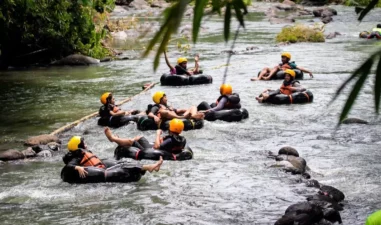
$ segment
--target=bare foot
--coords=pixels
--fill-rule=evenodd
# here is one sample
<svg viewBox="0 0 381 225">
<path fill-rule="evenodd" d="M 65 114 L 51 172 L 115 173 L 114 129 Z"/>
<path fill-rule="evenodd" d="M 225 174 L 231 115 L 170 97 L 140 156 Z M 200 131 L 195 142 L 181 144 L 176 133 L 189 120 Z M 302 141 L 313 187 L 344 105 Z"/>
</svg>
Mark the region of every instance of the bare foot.
<svg viewBox="0 0 381 225">
<path fill-rule="evenodd" d="M 109 127 L 105 127 L 104 131 L 106 136 L 110 142 L 113 142 L 114 141 L 114 137 Z"/>
<path fill-rule="evenodd" d="M 159 161 L 154 164 L 146 165 L 145 164 L 146 169 L 150 172 L 155 171 L 159 171 L 160 169 L 161 164 L 162 166 L 163 160 L 162 156 L 161 155 Z"/>
<path fill-rule="evenodd" d="M 263 98 L 256 97 L 256 100 L 260 103 L 264 102 L 263 101 Z"/>
<path fill-rule="evenodd" d="M 251 81 L 255 81 L 260 80 L 258 78 L 254 77 L 255 78 L 251 78 Z"/>
<path fill-rule="evenodd" d="M 188 112 L 183 114 L 184 119 L 190 119 L 191 118 L 191 114 Z"/>
</svg>

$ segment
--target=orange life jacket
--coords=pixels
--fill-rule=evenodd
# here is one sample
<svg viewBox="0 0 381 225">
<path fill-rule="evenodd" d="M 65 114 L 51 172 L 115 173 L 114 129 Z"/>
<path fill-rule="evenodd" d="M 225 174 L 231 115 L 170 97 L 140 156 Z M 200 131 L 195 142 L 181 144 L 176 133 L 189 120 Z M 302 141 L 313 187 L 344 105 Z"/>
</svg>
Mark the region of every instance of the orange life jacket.
<svg viewBox="0 0 381 225">
<path fill-rule="evenodd" d="M 97 156 L 90 152 L 86 151 L 85 150 L 84 155 L 80 163 L 80 166 L 86 167 L 90 167 L 92 166 L 94 167 L 105 168 L 105 166 Z"/>
<path fill-rule="evenodd" d="M 292 69 L 290 65 L 288 64 L 290 63 L 286 63 L 281 65 L 282 70 L 291 69 Z"/>
<path fill-rule="evenodd" d="M 292 90 L 288 89 L 293 86 L 291 85 L 293 84 L 291 84 L 287 86 L 286 86 L 282 83 L 281 87 L 280 88 L 280 92 L 283 94 L 287 95 L 291 95 L 293 93 Z"/>
</svg>

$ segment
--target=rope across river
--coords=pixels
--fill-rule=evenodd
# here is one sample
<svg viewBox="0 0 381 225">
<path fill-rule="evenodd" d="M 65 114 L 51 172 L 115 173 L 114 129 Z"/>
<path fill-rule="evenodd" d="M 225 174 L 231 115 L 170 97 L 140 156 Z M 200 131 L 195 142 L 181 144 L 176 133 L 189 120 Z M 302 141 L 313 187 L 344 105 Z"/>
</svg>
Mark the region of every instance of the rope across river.
<svg viewBox="0 0 381 225">
<path fill-rule="evenodd" d="M 99 112 L 95 112 L 93 113 L 73 122 L 62 127 L 58 129 L 49 134 L 53 135 L 57 135 L 68 130 L 72 129 L 72 128 L 80 123 L 97 116 Z M 160 82 L 155 82 L 157 83 L 153 83 L 146 87 L 144 90 L 137 94 L 131 97 L 125 99 L 117 104 L 117 105 L 121 105 L 126 103 L 132 100 L 133 98 L 146 92 L 150 89 L 154 87 L 155 85 L 159 83 Z"/>
</svg>

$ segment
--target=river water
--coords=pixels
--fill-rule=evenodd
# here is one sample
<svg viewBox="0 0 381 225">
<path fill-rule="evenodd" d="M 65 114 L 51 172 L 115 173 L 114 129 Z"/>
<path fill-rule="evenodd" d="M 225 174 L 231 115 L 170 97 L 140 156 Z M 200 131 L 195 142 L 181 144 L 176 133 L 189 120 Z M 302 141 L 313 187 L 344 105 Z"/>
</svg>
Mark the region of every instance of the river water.
<svg viewBox="0 0 381 225">
<path fill-rule="evenodd" d="M 0 220 L 2 224 L 273 224 L 289 205 L 305 199 L 305 195 L 315 193 L 315 189 L 308 189 L 296 181 L 298 177 L 267 167 L 273 162 L 265 157 L 267 151 L 276 151 L 287 144 L 296 148 L 312 170 L 312 176 L 322 183 L 336 187 L 346 193 L 345 209 L 342 213 L 343 224 L 363 224 L 367 215 L 381 207 L 379 175 L 381 171 L 379 148 L 381 143 L 380 120 L 374 117 L 372 88 L 373 80 L 368 80 L 350 115 L 370 121 L 370 125 L 344 125 L 336 129 L 339 114 L 348 93 L 349 89 L 332 104 L 328 105 L 336 89 L 367 56 L 377 48 L 377 42 L 358 39 L 358 32 L 373 28 L 381 11 L 376 9 L 359 25 L 353 8 L 337 7 L 339 14 L 326 28 L 327 32 L 339 31 L 343 35 L 319 44 L 303 43 L 280 47 L 275 47 L 274 37 L 283 25 L 270 25 L 262 13 L 254 13 L 258 6 L 254 5 L 248 17 L 245 30 L 240 33 L 235 50 L 242 53 L 233 55 L 229 69 L 227 80 L 240 95 L 242 104 L 250 113 L 249 119 L 238 123 L 206 122 L 203 129 L 183 133 L 194 152 L 194 160 L 179 162 L 165 161 L 160 172 L 145 175 L 139 183 L 123 184 L 106 183 L 100 184 L 70 185 L 61 181 L 60 172 L 63 165 L 61 158 L 65 150 L 50 159 L 37 159 L 13 162 L 0 165 Z M 119 100 L 138 93 L 145 82 L 158 81 L 161 73 L 167 70 L 163 62 L 155 75 L 152 70 L 152 58 L 142 60 L 137 59 L 105 63 L 99 66 L 79 67 L 45 68 L 1 73 L 0 126 L 1 141 L 0 149 L 23 148 L 18 142 L 30 136 L 46 133 L 99 109 L 99 96 L 106 91 L 113 91 Z M 194 52 L 201 53 L 201 65 L 206 73 L 213 76 L 214 84 L 189 87 L 156 87 L 121 107 L 125 109 L 144 109 L 151 101 L 152 94 L 159 90 L 165 91 L 171 104 L 179 108 L 197 104 L 204 100 L 212 103 L 219 95 L 218 90 L 222 80 L 227 55 L 220 52 L 230 48 L 230 43 L 224 44 L 222 36 L 222 19 L 213 17 L 206 22 L 198 44 L 184 55 L 191 59 Z M 279 62 L 281 51 L 290 51 L 297 64 L 314 71 L 314 79 L 305 78 L 301 84 L 313 92 L 315 101 L 311 104 L 299 105 L 261 105 L 254 99 L 264 88 L 278 88 L 282 81 L 251 82 L 250 78 L 265 66 L 272 66 Z M 107 141 L 101 127 L 96 126 L 96 119 L 92 119 L 61 135 L 64 145 L 72 134 L 85 136 L 90 149 L 102 158 L 111 158 L 116 145 Z M 113 131 L 121 137 L 143 135 L 154 141 L 155 131 L 140 132 L 133 124 Z M 174 46 L 170 48 L 170 58 L 174 63 L 179 54 Z M 257 46 L 257 50 L 242 52 L 248 46 Z"/>
</svg>

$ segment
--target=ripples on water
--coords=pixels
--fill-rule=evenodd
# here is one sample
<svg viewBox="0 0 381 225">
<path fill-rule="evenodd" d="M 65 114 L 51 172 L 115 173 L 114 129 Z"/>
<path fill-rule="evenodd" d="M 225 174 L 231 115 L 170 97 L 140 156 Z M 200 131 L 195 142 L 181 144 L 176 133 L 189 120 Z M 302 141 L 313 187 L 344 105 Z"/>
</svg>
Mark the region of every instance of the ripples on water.
<svg viewBox="0 0 381 225">
<path fill-rule="evenodd" d="M 304 200 L 305 195 L 315 193 L 315 189 L 307 189 L 297 181 L 297 177 L 267 167 L 272 161 L 266 158 L 266 151 L 276 151 L 284 145 L 294 146 L 307 161 L 314 177 L 323 183 L 337 187 L 346 194 L 346 205 L 342 215 L 344 224 L 362 224 L 368 214 L 380 208 L 380 161 L 379 148 L 381 141 L 379 119 L 375 119 L 373 113 L 372 80 L 367 83 L 350 115 L 371 121 L 371 125 L 344 125 L 335 131 L 337 119 L 348 91 L 331 105 L 327 105 L 337 88 L 374 48 L 373 43 L 357 39 L 358 32 L 372 28 L 380 11 L 375 11 L 361 24 L 357 24 L 352 8 L 338 7 L 340 16 L 334 17 L 335 22 L 327 25 L 327 31 L 338 31 L 344 35 L 322 44 L 309 44 L 305 43 L 282 47 L 274 47 L 273 38 L 283 25 L 271 25 L 260 17 L 253 15 L 238 40 L 236 50 L 241 51 L 252 45 L 260 48 L 249 53 L 234 55 L 229 70 L 228 81 L 241 96 L 243 106 L 250 111 L 250 119 L 238 123 L 206 122 L 203 129 L 184 133 L 195 154 L 194 160 L 183 162 L 165 162 L 160 173 L 146 174 L 139 183 L 125 184 L 100 184 L 70 185 L 60 181 L 61 155 L 41 161 L 29 160 L 9 163 L 0 167 L 0 219 L 3 224 L 87 224 L 92 223 L 111 224 L 273 224 L 289 205 Z M 138 92 L 142 83 L 159 79 L 160 74 L 152 75 L 152 60 L 132 60 L 103 64 L 98 67 L 59 68 L 8 73 L 2 76 L 2 104 L 7 110 L 2 109 L 2 135 L 11 140 L 14 135 L 20 139 L 31 133 L 47 132 L 81 116 L 98 109 L 98 98 L 102 92 L 112 89 L 119 100 Z M 220 20 L 210 20 L 206 25 L 208 32 L 191 51 L 201 52 L 201 64 L 207 73 L 213 75 L 215 82 L 211 85 L 178 88 L 158 86 L 127 104 L 123 105 L 122 109 L 142 109 L 151 102 L 151 96 L 155 91 L 162 90 L 166 92 L 170 103 L 177 107 L 185 107 L 206 100 L 212 103 L 218 96 L 218 90 L 222 77 L 226 56 L 219 51 L 230 49 L 218 35 L 222 29 Z M 302 81 L 314 94 L 314 103 L 305 105 L 274 106 L 258 104 L 254 99 L 264 88 L 278 88 L 282 81 L 254 82 L 249 81 L 263 66 L 271 66 L 278 62 L 280 51 L 290 51 L 297 64 L 312 70 L 316 78 Z M 96 126 L 96 119 L 91 119 L 62 136 L 65 144 L 71 135 L 81 135 L 85 137 L 91 149 L 102 158 L 112 158 L 115 145 L 107 141 L 101 128 Z M 121 137 L 130 137 L 141 134 L 153 141 L 155 136 L 155 131 L 140 132 L 133 124 L 113 131 Z M 159 71 L 167 71 L 163 61 Z M 171 53 L 171 61 L 175 61 L 176 55 Z M 16 121 L 12 114 L 18 115 Z"/>
</svg>

